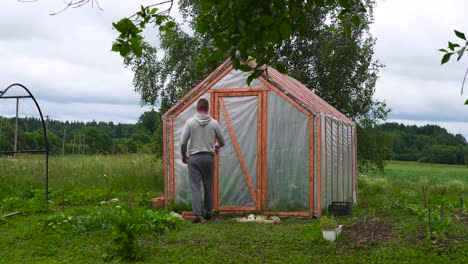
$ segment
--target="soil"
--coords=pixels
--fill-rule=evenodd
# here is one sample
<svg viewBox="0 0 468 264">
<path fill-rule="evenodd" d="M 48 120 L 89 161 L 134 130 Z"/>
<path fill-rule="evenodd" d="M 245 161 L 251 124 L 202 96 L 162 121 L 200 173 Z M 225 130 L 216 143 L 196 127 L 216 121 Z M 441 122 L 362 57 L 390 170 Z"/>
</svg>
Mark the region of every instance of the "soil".
<svg viewBox="0 0 468 264">
<path fill-rule="evenodd" d="M 382 242 L 390 241 L 395 239 L 395 234 L 393 226 L 376 217 L 377 218 L 369 219 L 356 223 L 351 224 L 343 227 L 343 231 L 346 236 L 343 241 L 343 244 L 348 247 L 361 248 L 365 246 L 372 246 Z"/>
</svg>

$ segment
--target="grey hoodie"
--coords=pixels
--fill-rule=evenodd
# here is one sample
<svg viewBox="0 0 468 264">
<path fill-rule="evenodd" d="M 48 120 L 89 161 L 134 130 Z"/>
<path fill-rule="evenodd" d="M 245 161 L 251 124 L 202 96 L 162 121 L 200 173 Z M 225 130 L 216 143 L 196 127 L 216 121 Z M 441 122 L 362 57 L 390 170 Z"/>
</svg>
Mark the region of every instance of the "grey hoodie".
<svg viewBox="0 0 468 264">
<path fill-rule="evenodd" d="M 182 156 L 194 154 L 202 152 L 208 152 L 214 155 L 215 153 L 215 147 L 214 143 L 215 137 L 217 140 L 220 147 L 223 147 L 225 145 L 224 138 L 221 132 L 221 128 L 218 122 L 214 119 L 212 119 L 210 115 L 206 114 L 195 114 L 195 116 L 187 120 L 183 129 L 180 143 Z"/>
</svg>

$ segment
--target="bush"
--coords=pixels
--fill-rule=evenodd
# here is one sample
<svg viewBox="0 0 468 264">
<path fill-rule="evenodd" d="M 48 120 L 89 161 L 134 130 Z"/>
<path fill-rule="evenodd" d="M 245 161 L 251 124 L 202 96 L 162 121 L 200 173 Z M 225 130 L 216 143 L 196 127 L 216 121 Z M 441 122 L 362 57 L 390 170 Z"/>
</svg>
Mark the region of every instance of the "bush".
<svg viewBox="0 0 468 264">
<path fill-rule="evenodd" d="M 333 230 L 337 228 L 337 223 L 336 219 L 332 216 L 328 217 L 329 216 L 322 216 L 320 220 L 320 225 L 323 230 Z"/>
</svg>

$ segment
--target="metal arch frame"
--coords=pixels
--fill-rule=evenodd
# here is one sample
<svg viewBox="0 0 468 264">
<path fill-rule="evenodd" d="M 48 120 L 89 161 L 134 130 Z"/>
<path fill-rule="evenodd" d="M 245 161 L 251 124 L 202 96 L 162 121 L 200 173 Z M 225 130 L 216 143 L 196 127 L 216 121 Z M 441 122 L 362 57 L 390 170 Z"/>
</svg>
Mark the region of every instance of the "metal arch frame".
<svg viewBox="0 0 468 264">
<path fill-rule="evenodd" d="M 31 98 L 34 102 L 40 115 L 45 143 L 45 149 L 37 150 L 27 150 L 5 151 L 0 151 L 0 154 L 9 154 L 30 153 L 44 153 L 45 155 L 46 168 L 45 177 L 45 196 L 46 204 L 48 204 L 48 189 L 49 167 L 49 143 L 47 130 L 43 115 L 40 107 L 37 101 L 31 92 L 23 84 L 15 83 L 10 85 L 2 91 L 0 89 L 0 99 L 20 99 Z M 27 96 L 4 96 L 12 87 L 20 87 L 30 95 Z"/>
</svg>

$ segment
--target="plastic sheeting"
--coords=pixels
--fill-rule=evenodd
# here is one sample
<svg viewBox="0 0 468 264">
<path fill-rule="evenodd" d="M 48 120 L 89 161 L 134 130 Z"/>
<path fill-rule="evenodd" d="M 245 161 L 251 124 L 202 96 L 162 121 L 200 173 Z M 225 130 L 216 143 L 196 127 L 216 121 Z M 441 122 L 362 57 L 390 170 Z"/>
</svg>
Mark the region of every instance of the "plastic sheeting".
<svg viewBox="0 0 468 264">
<path fill-rule="evenodd" d="M 173 146 L 174 154 L 174 171 L 175 193 L 175 203 L 190 204 L 191 198 L 190 182 L 189 179 L 187 165 L 182 163 L 180 151 L 180 139 L 185 122 L 190 118 L 196 114 L 196 105 L 198 100 L 195 100 L 192 104 L 178 115 L 174 120 L 174 142 Z M 210 100 L 210 93 L 206 93 L 199 97 L 205 99 Z"/>
<path fill-rule="evenodd" d="M 330 204 L 332 199 L 332 167 L 333 169 L 332 162 L 332 125 L 331 118 L 327 117 L 326 120 L 326 127 L 325 146 L 326 158 L 325 165 L 326 169 L 325 182 L 325 197 L 326 205 Z"/>
<path fill-rule="evenodd" d="M 296 108 L 274 92 L 268 92 L 267 135 L 267 210 L 294 211 L 309 211 L 310 192 L 309 183 L 309 122 L 308 118 Z"/>
<path fill-rule="evenodd" d="M 258 101 L 257 96 L 245 96 L 243 97 L 226 97 L 222 98 L 226 107 L 227 113 L 240 149 L 242 158 L 245 162 L 250 179 L 255 192 L 257 191 L 257 166 L 258 162 L 257 149 L 257 121 Z M 219 206 L 255 206 L 254 202 L 247 184 L 245 176 L 240 165 L 240 161 L 234 147 L 232 138 L 230 134 L 222 111 L 219 109 L 220 116 L 219 120 L 226 140 L 226 146 L 221 149 L 219 156 Z"/>
<path fill-rule="evenodd" d="M 258 79 L 254 79 L 249 86 L 246 82 L 247 79 L 250 74 L 249 72 L 243 72 L 239 70 L 232 70 L 228 73 L 222 78 L 214 85 L 213 84 L 212 89 L 227 88 L 256 88 L 265 87 L 266 85 Z"/>
</svg>

